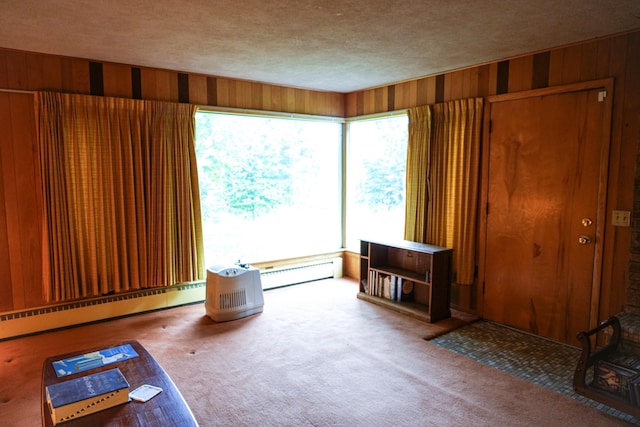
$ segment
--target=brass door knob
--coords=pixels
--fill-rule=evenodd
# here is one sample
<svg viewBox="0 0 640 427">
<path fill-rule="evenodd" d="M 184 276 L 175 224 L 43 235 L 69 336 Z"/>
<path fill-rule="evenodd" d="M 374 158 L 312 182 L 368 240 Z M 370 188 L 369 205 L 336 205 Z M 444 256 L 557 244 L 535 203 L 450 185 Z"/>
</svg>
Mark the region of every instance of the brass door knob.
<svg viewBox="0 0 640 427">
<path fill-rule="evenodd" d="M 578 238 L 578 242 L 582 245 L 586 245 L 590 243 L 591 243 L 591 238 L 583 235 Z"/>
</svg>

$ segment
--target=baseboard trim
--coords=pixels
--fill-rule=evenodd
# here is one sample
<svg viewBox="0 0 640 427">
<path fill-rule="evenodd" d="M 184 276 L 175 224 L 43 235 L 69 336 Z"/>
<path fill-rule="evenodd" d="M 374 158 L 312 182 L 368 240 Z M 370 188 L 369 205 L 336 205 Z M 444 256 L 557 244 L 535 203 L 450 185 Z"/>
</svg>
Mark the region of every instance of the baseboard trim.
<svg viewBox="0 0 640 427">
<path fill-rule="evenodd" d="M 0 340 L 5 340 L 47 331 L 105 320 L 194 303 L 204 302 L 206 295 L 205 281 L 182 284 L 164 288 L 156 288 L 115 295 L 101 297 L 84 300 L 0 314 Z"/>
</svg>

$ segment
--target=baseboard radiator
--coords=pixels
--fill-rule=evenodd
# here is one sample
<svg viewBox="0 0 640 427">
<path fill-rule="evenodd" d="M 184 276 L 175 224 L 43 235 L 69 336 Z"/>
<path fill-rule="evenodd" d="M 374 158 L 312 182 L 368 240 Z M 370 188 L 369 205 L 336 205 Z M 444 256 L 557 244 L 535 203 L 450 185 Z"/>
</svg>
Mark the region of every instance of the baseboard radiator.
<svg viewBox="0 0 640 427">
<path fill-rule="evenodd" d="M 205 281 L 201 281 L 167 287 L 149 289 L 42 307 L 10 312 L 0 313 L 0 340 L 4 340 L 46 331 L 84 324 L 193 303 L 204 302 L 206 298 L 206 288 Z M 342 277 L 342 258 L 333 258 L 312 262 L 261 269 L 262 289 L 270 289 L 334 277 Z"/>
<path fill-rule="evenodd" d="M 260 269 L 263 290 L 270 289 L 298 284 L 330 278 L 342 277 L 342 258 L 331 258 L 307 263 L 286 265 L 278 267 Z"/>
<path fill-rule="evenodd" d="M 160 288 L 154 288 L 120 294 L 94 298 L 19 311 L 0 313 L 0 340 L 4 340 L 45 331 L 68 327 L 126 316 L 203 301 L 205 300 L 206 290 L 205 281 Z"/>
</svg>

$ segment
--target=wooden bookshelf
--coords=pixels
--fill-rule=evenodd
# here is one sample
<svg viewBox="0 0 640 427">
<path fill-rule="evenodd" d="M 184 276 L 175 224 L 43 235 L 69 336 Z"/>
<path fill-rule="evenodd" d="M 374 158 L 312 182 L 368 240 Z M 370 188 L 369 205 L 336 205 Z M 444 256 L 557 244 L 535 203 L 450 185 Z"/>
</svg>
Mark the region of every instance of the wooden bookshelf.
<svg viewBox="0 0 640 427">
<path fill-rule="evenodd" d="M 371 302 L 431 323 L 450 317 L 450 294 L 452 249 L 403 240 L 395 242 L 363 241 L 360 250 L 360 281 L 358 298 Z"/>
</svg>

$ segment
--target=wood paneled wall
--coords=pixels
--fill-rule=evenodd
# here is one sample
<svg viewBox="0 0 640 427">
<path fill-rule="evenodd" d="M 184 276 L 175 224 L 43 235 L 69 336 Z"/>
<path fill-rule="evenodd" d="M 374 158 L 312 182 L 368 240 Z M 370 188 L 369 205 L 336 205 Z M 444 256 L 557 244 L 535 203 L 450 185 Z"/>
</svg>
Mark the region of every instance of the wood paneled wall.
<svg viewBox="0 0 640 427">
<path fill-rule="evenodd" d="M 640 137 L 640 30 L 629 33 L 610 37 L 473 67 L 448 73 L 347 94 L 346 113 L 348 117 L 379 113 L 463 98 L 510 93 L 611 77 L 615 78 L 613 98 L 613 116 L 607 202 L 607 224 L 604 239 L 603 273 L 600 306 L 600 319 L 624 310 L 629 271 L 630 249 L 630 229 L 626 227 L 614 227 L 609 224 L 612 209 L 633 210 L 633 179 L 640 179 L 640 174 L 636 175 L 636 159 Z M 452 298 L 454 304 L 461 307 L 474 308 L 481 297 L 477 285 L 469 288 L 454 288 Z"/>
<path fill-rule="evenodd" d="M 30 95 L 0 92 L 0 312 L 22 308 L 43 305 L 42 274 L 42 201 L 39 168 L 36 154 L 33 97 Z"/>
<path fill-rule="evenodd" d="M 637 148 L 640 137 L 640 31 L 468 68 L 443 74 L 347 94 L 319 92 L 181 72 L 0 49 L 0 88 L 19 90 L 50 90 L 87 94 L 193 103 L 203 105 L 342 117 L 350 117 L 385 112 L 461 98 L 492 95 L 610 77 L 615 77 L 614 103 L 607 212 L 613 209 L 632 210 Z M 40 184 L 37 164 L 31 95 L 0 93 L 0 241 L 0 313 L 43 305 L 40 259 L 41 255 L 42 221 L 40 206 Z M 621 311 L 624 305 L 629 261 L 629 228 L 607 226 L 601 298 L 601 317 Z M 457 307 L 475 309 L 480 298 L 478 286 L 453 289 L 452 300 Z"/>
<path fill-rule="evenodd" d="M 476 66 L 461 70 L 347 94 L 346 103 L 346 116 L 351 117 L 393 111 L 423 105 L 470 97 L 482 97 L 599 79 L 613 76 L 624 79 L 626 72 L 625 68 L 628 61 L 638 56 L 636 40 L 638 36 L 637 32 L 619 36 L 593 41 L 483 65 Z"/>
<path fill-rule="evenodd" d="M 340 117 L 344 116 L 344 94 L 314 91 L 187 73 L 11 50 L 0 49 L 0 88 L 21 91 L 51 90 L 61 92 L 190 103 L 200 105 Z M 33 97 L 30 93 L 13 93 L 4 91 L 0 93 L 0 313 L 46 305 L 42 289 L 42 215 L 41 190 L 35 133 Z"/>
<path fill-rule="evenodd" d="M 330 116 L 344 118 L 344 93 L 314 91 L 196 74 L 119 64 L 0 49 L 0 88 L 19 90 L 49 90 L 73 93 L 189 103 L 200 105 Z"/>
</svg>

